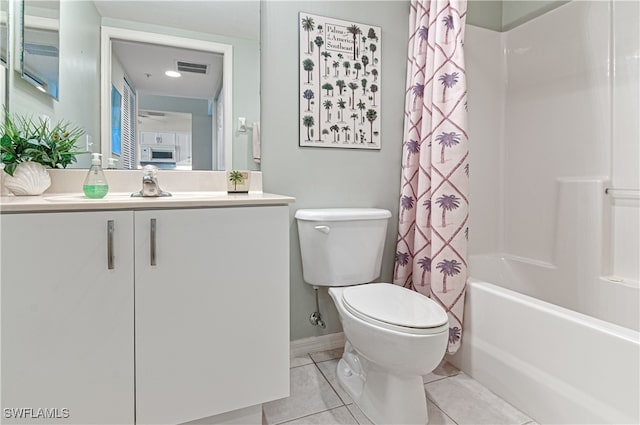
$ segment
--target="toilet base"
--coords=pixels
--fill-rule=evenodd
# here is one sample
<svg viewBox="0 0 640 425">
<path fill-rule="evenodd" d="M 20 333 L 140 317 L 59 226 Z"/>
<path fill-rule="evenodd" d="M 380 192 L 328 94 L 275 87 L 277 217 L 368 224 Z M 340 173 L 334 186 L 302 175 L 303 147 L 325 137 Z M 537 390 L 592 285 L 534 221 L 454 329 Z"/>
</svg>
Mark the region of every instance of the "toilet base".
<svg viewBox="0 0 640 425">
<path fill-rule="evenodd" d="M 365 360 L 354 351 L 348 341 L 342 359 L 338 362 L 337 371 L 338 381 L 343 388 L 351 397 L 355 403 L 373 424 L 379 425 L 388 424 L 400 425 L 400 424 L 423 425 L 428 423 L 427 403 L 422 376 L 401 376 L 392 374 Z"/>
</svg>

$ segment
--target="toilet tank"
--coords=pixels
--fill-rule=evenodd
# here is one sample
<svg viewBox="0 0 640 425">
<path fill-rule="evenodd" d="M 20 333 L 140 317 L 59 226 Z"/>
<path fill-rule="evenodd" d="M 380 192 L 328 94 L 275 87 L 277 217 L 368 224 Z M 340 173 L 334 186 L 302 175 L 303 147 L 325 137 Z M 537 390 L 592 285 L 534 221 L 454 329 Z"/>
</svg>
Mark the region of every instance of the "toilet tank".
<svg viewBox="0 0 640 425">
<path fill-rule="evenodd" d="M 370 282 L 379 277 L 388 219 L 392 216 L 388 210 L 371 208 L 342 208 L 340 209 L 300 209 L 296 213 L 302 260 L 304 281 L 315 286 L 345 286 Z"/>
</svg>

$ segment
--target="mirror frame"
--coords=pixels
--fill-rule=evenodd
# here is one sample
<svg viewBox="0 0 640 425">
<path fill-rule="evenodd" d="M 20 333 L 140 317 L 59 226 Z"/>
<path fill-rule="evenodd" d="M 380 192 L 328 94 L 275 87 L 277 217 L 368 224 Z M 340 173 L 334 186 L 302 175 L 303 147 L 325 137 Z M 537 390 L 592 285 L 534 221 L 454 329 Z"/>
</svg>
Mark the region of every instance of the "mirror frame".
<svg viewBox="0 0 640 425">
<path fill-rule="evenodd" d="M 5 115 L 5 111 L 8 111 L 9 107 L 9 77 L 11 69 L 11 43 L 12 39 L 11 32 L 13 28 L 13 24 L 11 21 L 11 13 L 10 9 L 12 6 L 10 0 L 0 0 L 0 3 L 5 7 L 0 7 L 0 13 L 5 14 L 6 24 L 6 52 L 5 63 L 0 65 L 0 119 L 2 123 L 4 123 Z"/>
<path fill-rule="evenodd" d="M 60 66 L 60 0 L 50 1 L 57 4 L 58 19 L 37 16 L 27 15 L 27 8 L 26 0 L 22 0 L 20 34 L 20 72 L 22 79 L 35 87 L 43 94 L 52 98 L 57 101 L 59 100 Z M 58 55 L 56 59 L 57 78 L 56 82 L 57 86 L 57 91 L 53 92 L 48 89 L 45 89 L 35 77 L 28 74 L 27 69 L 27 65 L 25 62 L 25 55 L 26 51 L 25 46 L 26 42 L 27 22 L 27 16 L 29 16 L 29 21 L 38 26 L 34 27 L 37 30 L 42 30 L 56 33 L 58 48 Z"/>
<path fill-rule="evenodd" d="M 9 52 L 10 48 L 9 37 L 10 28 L 9 15 L 9 0 L 0 0 L 0 21 L 4 21 L 4 29 L 0 25 L 0 46 L 4 40 L 5 46 L 4 44 L 5 52 L 4 50 L 5 57 L 2 57 L 2 52 L 0 48 L 0 67 L 5 68 L 9 68 Z M 2 64 L 3 60 L 4 58 L 4 64 Z"/>
<path fill-rule="evenodd" d="M 111 150 L 111 39 L 162 45 L 221 54 L 223 55 L 223 88 L 222 88 L 224 111 L 223 123 L 224 127 L 224 153 L 223 164 L 216 156 L 217 149 L 213 148 L 212 160 L 215 170 L 229 170 L 233 167 L 232 158 L 232 143 L 233 135 L 232 124 L 233 110 L 232 105 L 233 69 L 233 46 L 226 44 L 208 41 L 147 32 L 115 27 L 101 26 L 101 48 L 100 53 L 101 57 L 100 74 L 100 122 L 101 152 L 110 153 L 102 156 L 103 167 L 107 167 L 108 160 Z"/>
</svg>

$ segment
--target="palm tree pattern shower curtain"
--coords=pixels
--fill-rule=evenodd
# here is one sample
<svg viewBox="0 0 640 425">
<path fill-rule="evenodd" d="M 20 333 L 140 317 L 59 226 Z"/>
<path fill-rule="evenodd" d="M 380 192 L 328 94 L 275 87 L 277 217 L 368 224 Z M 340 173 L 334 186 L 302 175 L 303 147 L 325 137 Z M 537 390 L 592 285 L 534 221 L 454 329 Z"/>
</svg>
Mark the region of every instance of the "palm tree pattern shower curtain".
<svg viewBox="0 0 640 425">
<path fill-rule="evenodd" d="M 394 274 L 394 283 L 417 291 L 430 297 L 444 307 L 449 317 L 449 353 L 457 352 L 461 339 L 467 272 L 468 206 L 468 147 L 466 102 L 467 96 L 463 49 L 464 32 L 467 4 L 466 0 L 412 0 L 410 15 L 410 37 L 409 41 L 399 225 Z"/>
</svg>

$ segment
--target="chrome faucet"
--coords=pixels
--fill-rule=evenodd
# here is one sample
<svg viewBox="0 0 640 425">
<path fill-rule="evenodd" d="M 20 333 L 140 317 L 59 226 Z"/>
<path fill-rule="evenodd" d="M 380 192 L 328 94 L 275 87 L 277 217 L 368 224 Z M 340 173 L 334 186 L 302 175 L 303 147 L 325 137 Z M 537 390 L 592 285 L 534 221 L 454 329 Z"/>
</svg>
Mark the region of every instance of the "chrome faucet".
<svg viewBox="0 0 640 425">
<path fill-rule="evenodd" d="M 157 180 L 157 167 L 151 165 L 147 165 L 143 167 L 142 190 L 139 192 L 135 192 L 130 195 L 133 197 L 163 197 L 172 196 L 171 193 L 161 190 Z"/>
</svg>

